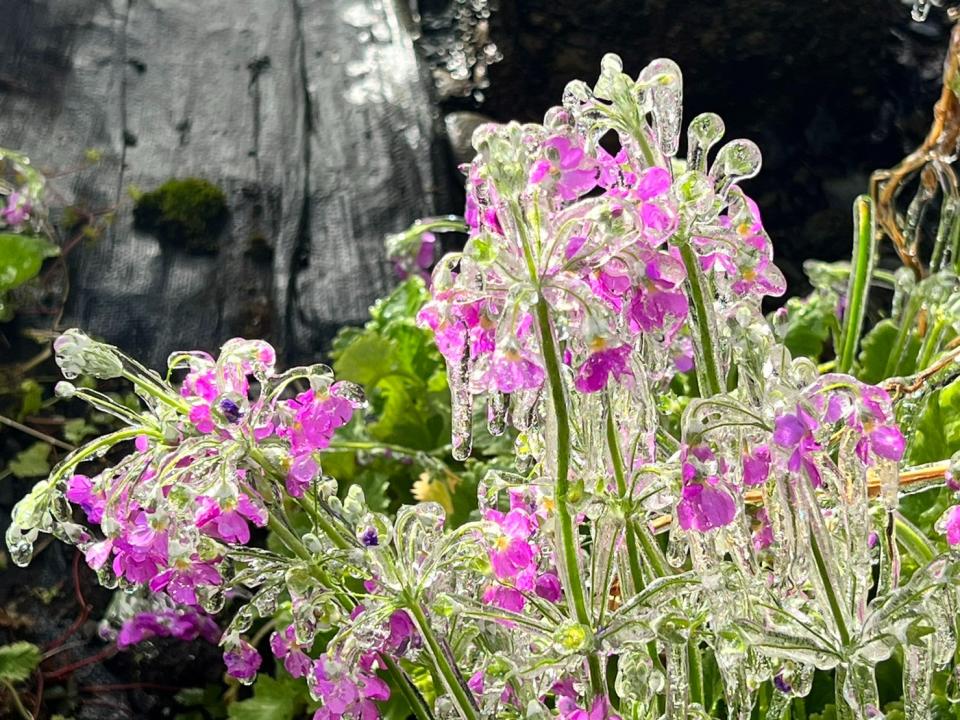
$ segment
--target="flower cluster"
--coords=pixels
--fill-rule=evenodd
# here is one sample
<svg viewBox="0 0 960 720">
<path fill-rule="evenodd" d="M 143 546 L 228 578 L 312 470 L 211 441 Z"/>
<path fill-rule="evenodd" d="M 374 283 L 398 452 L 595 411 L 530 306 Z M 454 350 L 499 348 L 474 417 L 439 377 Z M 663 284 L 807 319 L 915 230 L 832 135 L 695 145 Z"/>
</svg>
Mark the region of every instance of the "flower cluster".
<svg viewBox="0 0 960 720">
<path fill-rule="evenodd" d="M 118 416 L 130 426 L 81 448 L 17 506 L 7 540 L 15 561 L 26 562 L 39 531 L 49 531 L 80 546 L 105 583 L 145 586 L 187 609 L 175 618 L 146 617 L 129 626 L 128 637 L 196 632 L 181 619 L 197 607 L 218 611 L 231 593 L 239 607 L 220 637 L 229 674 L 250 683 L 262 666 L 261 637 L 288 674 L 305 682 L 318 706 L 313 719 L 375 718 L 394 687 L 418 719 L 502 717 L 616 720 L 620 718 L 751 717 L 762 693 L 768 717 L 785 717 L 794 697 L 808 694 L 816 670 L 835 671 L 848 718 L 880 718 L 874 666 L 898 653 L 904 658 L 904 687 L 915 695 L 956 652 L 957 563 L 937 555 L 896 510 L 906 439 L 900 429 L 903 407 L 884 389 L 853 377 L 856 343 L 845 342 L 833 373 L 791 353 L 761 311 L 762 298 L 785 291 L 757 206 L 738 185 L 759 170 L 759 151 L 748 141 L 732 140 L 710 157 L 724 124 L 710 112 L 695 117 L 687 129 L 686 158 L 679 158 L 682 81 L 675 63 L 657 59 L 633 79 L 608 55 L 593 89 L 574 81 L 540 125 L 482 126 L 473 138 L 478 157 L 467 168 L 467 206 L 463 225 L 448 218 L 422 222 L 390 241 L 424 266 L 433 230 L 466 230 L 465 251 L 442 259 L 432 274 L 432 299 L 418 314 L 448 364 L 454 460 L 468 459 L 477 420 L 472 401 L 485 395 L 489 432 L 497 436 L 513 425 L 514 457 L 477 480 L 479 512 L 456 528 L 436 502 L 400 507 L 393 518 L 370 507 L 359 484 L 343 488 L 323 472 L 324 452 L 355 445 L 335 438 L 364 403 L 360 393 L 321 366 L 276 372 L 274 351 L 262 341 L 231 340 L 216 358 L 199 352 L 172 355 L 167 380 L 73 330 L 56 341 L 57 359 L 66 376 L 124 377 L 134 383 L 146 409 L 136 413 L 97 393 L 65 384 L 61 389 Z M 97 474 L 79 475 L 76 467 L 129 440 L 134 449 Z M 960 544 L 960 511 L 955 506 L 942 518 L 949 545 Z M 852 309 L 842 319 L 844 341 L 860 331 Z M 868 288 L 863 269 L 853 268 L 850 287 Z M 909 579 L 902 571 L 901 546 L 914 555 Z M 476 466 L 449 464 L 459 484 Z M 255 620 L 276 622 L 251 635 Z M 847 307 L 864 306 L 851 292 Z"/>
</svg>

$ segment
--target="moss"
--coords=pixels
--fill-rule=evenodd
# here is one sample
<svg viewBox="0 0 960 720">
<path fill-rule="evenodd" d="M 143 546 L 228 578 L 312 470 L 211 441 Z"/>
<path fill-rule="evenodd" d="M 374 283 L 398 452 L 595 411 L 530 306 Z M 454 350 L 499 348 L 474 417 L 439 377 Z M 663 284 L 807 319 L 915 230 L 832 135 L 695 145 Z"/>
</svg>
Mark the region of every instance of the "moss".
<svg viewBox="0 0 960 720">
<path fill-rule="evenodd" d="M 163 241 L 181 246 L 190 251 L 201 253 L 215 253 L 218 249 L 218 237 L 225 224 L 227 217 L 226 196 L 220 188 L 204 179 L 189 177 L 169 180 L 153 191 L 139 195 L 134 208 L 134 223 L 137 228 L 154 234 Z"/>
</svg>

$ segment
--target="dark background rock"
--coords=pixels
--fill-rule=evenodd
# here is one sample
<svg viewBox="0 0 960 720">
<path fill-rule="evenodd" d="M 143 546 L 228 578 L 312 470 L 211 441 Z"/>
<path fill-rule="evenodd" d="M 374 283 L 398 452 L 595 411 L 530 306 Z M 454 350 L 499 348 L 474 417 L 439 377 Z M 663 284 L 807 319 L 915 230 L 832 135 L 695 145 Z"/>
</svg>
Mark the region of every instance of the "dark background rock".
<svg viewBox="0 0 960 720">
<path fill-rule="evenodd" d="M 440 153 L 429 79 L 415 53 L 403 19 L 391 1 L 219 0 L 1 0 L 0 37 L 0 144 L 25 151 L 42 168 L 59 169 L 78 164 L 87 148 L 97 148 L 104 158 L 98 167 L 65 178 L 65 201 L 93 209 L 118 207 L 117 219 L 105 237 L 71 256 L 71 293 L 65 321 L 104 337 L 156 365 L 172 350 L 193 347 L 215 350 L 224 339 L 240 334 L 269 337 L 296 359 L 314 359 L 339 324 L 362 321 L 371 302 L 388 288 L 392 272 L 382 253 L 382 236 L 443 205 L 444 189 L 436 180 Z M 129 188 L 152 190 L 171 177 L 199 176 L 220 186 L 227 195 L 230 215 L 216 256 L 197 256 L 132 228 Z"/>
</svg>

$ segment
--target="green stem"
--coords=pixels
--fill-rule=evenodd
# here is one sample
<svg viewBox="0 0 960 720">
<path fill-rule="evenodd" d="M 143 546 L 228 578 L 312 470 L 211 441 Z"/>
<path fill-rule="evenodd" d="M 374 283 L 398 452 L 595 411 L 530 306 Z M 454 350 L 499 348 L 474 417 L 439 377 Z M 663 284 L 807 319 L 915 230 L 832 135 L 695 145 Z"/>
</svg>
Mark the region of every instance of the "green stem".
<svg viewBox="0 0 960 720">
<path fill-rule="evenodd" d="M 451 663 L 448 653 L 442 646 L 434 634 L 429 622 L 418 601 L 409 597 L 408 607 L 415 620 L 423 638 L 433 657 L 434 663 L 449 694 L 463 720 L 479 720 L 480 716 L 472 696 L 464 686 L 459 673 Z"/>
<path fill-rule="evenodd" d="M 11 681 L 4 679 L 3 684 L 7 689 L 14 705 L 21 717 L 25 720 L 34 720 L 34 716 L 29 712 L 23 704 L 14 686 Z"/>
<path fill-rule="evenodd" d="M 536 309 L 547 376 L 557 428 L 555 504 L 560 538 L 561 562 L 565 570 L 566 593 L 573 607 L 577 622 L 588 628 L 593 628 L 587 608 L 579 563 L 579 545 L 576 527 L 568 506 L 570 455 L 570 427 L 567 402 L 548 307 L 542 297 L 536 305 Z M 588 658 L 589 671 L 592 690 L 596 697 L 604 694 L 604 674 L 596 653 L 589 653 Z"/>
<path fill-rule="evenodd" d="M 188 415 L 191 407 L 185 402 L 173 397 L 158 383 L 151 378 L 147 379 L 142 376 L 124 369 L 122 376 L 152 397 L 183 415 Z"/>
<path fill-rule="evenodd" d="M 613 408 L 609 396 L 605 398 L 607 407 L 607 426 L 606 430 L 608 447 L 611 456 L 618 493 L 621 499 L 624 509 L 628 514 L 625 524 L 625 535 L 630 573 L 634 592 L 642 588 L 643 580 L 637 545 L 637 539 L 629 515 L 633 513 L 632 498 L 628 498 L 628 492 L 616 424 L 613 415 Z"/>
<path fill-rule="evenodd" d="M 817 572 L 823 585 L 829 606 L 834 619 L 841 642 L 845 649 L 849 645 L 850 637 L 838 598 L 829 576 L 824 558 L 815 531 L 809 534 L 812 553 Z"/>
<path fill-rule="evenodd" d="M 679 245 L 681 256 L 686 270 L 687 282 L 693 306 L 693 323 L 696 328 L 694 339 L 697 352 L 695 363 L 701 398 L 720 394 L 723 390 L 718 360 L 711 333 L 709 318 L 711 317 L 704 291 L 704 278 L 696 254 L 688 240 L 683 240 Z"/>
<path fill-rule="evenodd" d="M 854 362 L 864 319 L 875 255 L 874 222 L 872 202 L 868 196 L 862 195 L 857 198 L 854 204 L 854 222 L 855 228 L 853 261 L 847 295 L 847 302 L 840 342 L 841 347 L 838 357 L 837 370 L 842 373 L 849 373 Z"/>
<path fill-rule="evenodd" d="M 388 673 L 392 676 L 401 693 L 406 701 L 409 708 L 418 720 L 434 720 L 432 712 L 405 672 L 394 659 L 383 653 L 380 658 L 384 663 Z"/>
<path fill-rule="evenodd" d="M 915 327 L 915 319 L 921 308 L 923 300 L 922 294 L 914 292 L 911 296 L 904 310 L 903 316 L 898 318 L 899 329 L 885 367 L 883 377 L 893 377 L 898 373 L 909 338 Z"/>
</svg>

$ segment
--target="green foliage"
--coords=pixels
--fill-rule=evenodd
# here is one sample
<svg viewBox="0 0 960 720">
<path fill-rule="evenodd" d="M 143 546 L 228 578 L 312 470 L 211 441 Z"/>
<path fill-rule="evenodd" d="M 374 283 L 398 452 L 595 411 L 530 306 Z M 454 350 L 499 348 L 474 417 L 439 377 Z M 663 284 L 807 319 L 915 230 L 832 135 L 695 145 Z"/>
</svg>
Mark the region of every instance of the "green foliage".
<svg viewBox="0 0 960 720">
<path fill-rule="evenodd" d="M 218 246 L 218 235 L 226 223 L 227 215 L 226 196 L 220 188 L 206 180 L 194 177 L 169 180 L 153 191 L 137 195 L 134 210 L 134 221 L 137 228 L 154 233 L 160 239 L 183 247 L 192 252 L 205 253 L 217 252 Z"/>
<path fill-rule="evenodd" d="M 260 674 L 253 686 L 253 697 L 230 704 L 227 715 L 230 720 L 291 720 L 303 716 L 310 701 L 306 685 L 302 680 L 296 680 L 283 672 L 280 677 L 276 679 L 264 674 Z"/>
<path fill-rule="evenodd" d="M 790 298 L 786 304 L 787 318 L 783 341 L 794 357 L 805 356 L 817 360 L 822 357 L 826 344 L 832 333 L 838 330 L 835 309 L 822 294 L 814 294 L 807 298 Z"/>
<path fill-rule="evenodd" d="M 202 688 L 189 688 L 182 690 L 176 694 L 175 699 L 179 705 L 189 710 L 177 714 L 174 720 L 204 720 L 208 717 L 212 720 L 221 720 L 227 717 L 226 705 L 223 700 L 223 686 L 212 684 Z"/>
<path fill-rule="evenodd" d="M 36 277 L 45 259 L 58 255 L 60 251 L 55 244 L 42 237 L 22 234 L 0 233 L 0 321 L 9 320 L 13 314 L 13 307 L 7 297 L 9 291 Z"/>
<path fill-rule="evenodd" d="M 873 385 L 887 378 L 887 368 L 890 361 L 891 352 L 895 345 L 901 329 L 899 324 L 890 319 L 886 319 L 877 323 L 863 339 L 859 359 L 858 378 Z M 913 332 L 906 337 L 906 346 L 900 369 L 902 374 L 910 374 L 916 370 L 916 362 L 921 345 L 921 341 Z"/>
<path fill-rule="evenodd" d="M 960 381 L 956 381 L 943 389 L 935 391 L 928 396 L 912 433 L 907 434 L 910 439 L 907 460 L 911 465 L 937 461 L 949 458 L 960 449 Z"/>
<path fill-rule="evenodd" d="M 11 644 L 0 646 L 0 681 L 11 682 L 21 682 L 27 680 L 37 667 L 42 657 L 40 649 L 34 644 L 27 642 L 16 642 Z"/>
<path fill-rule="evenodd" d="M 51 469 L 49 458 L 52 448 L 48 443 L 41 441 L 32 444 L 20 452 L 10 461 L 9 468 L 12 474 L 18 478 L 25 478 L 42 477 L 48 475 Z"/>
</svg>

